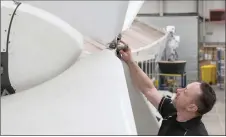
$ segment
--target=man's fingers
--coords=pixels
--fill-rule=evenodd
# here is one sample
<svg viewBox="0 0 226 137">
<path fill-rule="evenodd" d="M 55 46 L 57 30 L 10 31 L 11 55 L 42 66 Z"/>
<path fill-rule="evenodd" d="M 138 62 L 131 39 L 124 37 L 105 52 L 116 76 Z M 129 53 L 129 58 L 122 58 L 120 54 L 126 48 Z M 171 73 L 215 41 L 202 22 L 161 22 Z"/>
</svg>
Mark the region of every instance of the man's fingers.
<svg viewBox="0 0 226 137">
<path fill-rule="evenodd" d="M 120 39 L 121 44 L 122 42 L 123 44 L 128 46 L 126 50 L 126 51 L 130 50 L 130 49 L 127 43 L 121 40 Z"/>
<path fill-rule="evenodd" d="M 122 50 L 118 51 L 122 54 L 124 54 L 124 51 Z"/>
<path fill-rule="evenodd" d="M 119 53 L 123 56 L 127 56 L 126 52 L 125 52 L 122 50 L 120 50 Z"/>
</svg>

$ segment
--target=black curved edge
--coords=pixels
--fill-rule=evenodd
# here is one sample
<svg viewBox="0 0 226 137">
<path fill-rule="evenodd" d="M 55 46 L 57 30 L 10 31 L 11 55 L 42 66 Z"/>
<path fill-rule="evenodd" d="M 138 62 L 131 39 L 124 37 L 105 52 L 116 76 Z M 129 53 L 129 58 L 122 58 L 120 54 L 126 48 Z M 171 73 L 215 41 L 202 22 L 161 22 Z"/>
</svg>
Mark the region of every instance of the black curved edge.
<svg viewBox="0 0 226 137">
<path fill-rule="evenodd" d="M 1 75 L 1 97 L 4 93 L 6 89 L 8 95 L 9 94 L 14 94 L 15 92 L 15 90 L 11 85 L 9 77 L 8 64 L 8 48 L 10 41 L 9 42 L 10 38 L 10 33 L 14 17 L 15 17 L 16 13 L 16 12 L 18 8 L 21 4 L 22 3 L 18 3 L 12 15 L 8 29 L 7 37 L 6 46 L 6 52 L 1 52 L 1 65 L 3 68 L 3 73 Z"/>
</svg>

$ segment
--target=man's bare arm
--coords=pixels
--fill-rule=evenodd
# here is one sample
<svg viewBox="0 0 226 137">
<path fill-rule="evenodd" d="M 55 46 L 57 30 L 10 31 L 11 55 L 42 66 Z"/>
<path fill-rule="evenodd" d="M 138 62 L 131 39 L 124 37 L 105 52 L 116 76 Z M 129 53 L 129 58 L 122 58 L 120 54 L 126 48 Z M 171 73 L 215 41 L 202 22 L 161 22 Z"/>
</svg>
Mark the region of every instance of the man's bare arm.
<svg viewBox="0 0 226 137">
<path fill-rule="evenodd" d="M 153 82 L 134 61 L 133 62 L 132 60 L 127 62 L 130 72 L 131 77 L 133 82 L 141 91 L 146 97 L 156 108 L 158 107 L 161 100 L 163 96 L 157 91 L 153 83 Z"/>
</svg>

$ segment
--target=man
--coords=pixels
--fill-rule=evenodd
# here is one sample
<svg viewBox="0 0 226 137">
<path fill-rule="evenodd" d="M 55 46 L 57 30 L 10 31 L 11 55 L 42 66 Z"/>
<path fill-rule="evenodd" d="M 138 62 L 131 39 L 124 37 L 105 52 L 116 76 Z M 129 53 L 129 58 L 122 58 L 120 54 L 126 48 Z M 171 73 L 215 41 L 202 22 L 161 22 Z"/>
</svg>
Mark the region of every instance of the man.
<svg viewBox="0 0 226 137">
<path fill-rule="evenodd" d="M 195 82 L 188 84 L 186 88 L 177 89 L 177 93 L 175 98 L 173 101 L 159 93 L 151 80 L 134 61 L 132 58 L 130 47 L 125 51 L 121 50 L 120 53 L 122 55 L 121 59 L 125 61 L 129 68 L 132 80 L 136 85 L 142 92 L 146 97 L 159 111 L 163 118 L 162 124 L 159 130 L 158 136 L 159 135 L 163 136 L 170 135 L 174 136 L 178 135 L 182 136 L 184 135 L 191 136 L 208 135 L 207 131 L 204 125 L 201 120 L 202 116 L 208 112 L 212 109 L 216 101 L 216 96 L 214 91 L 209 84 L 205 83 Z"/>
</svg>

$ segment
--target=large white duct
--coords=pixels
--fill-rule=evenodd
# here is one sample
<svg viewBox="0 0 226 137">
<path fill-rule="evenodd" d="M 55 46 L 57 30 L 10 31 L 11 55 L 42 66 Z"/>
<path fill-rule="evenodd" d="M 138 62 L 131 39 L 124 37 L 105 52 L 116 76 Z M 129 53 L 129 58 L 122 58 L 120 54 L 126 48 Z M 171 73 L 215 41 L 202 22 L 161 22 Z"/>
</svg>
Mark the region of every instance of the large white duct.
<svg viewBox="0 0 226 137">
<path fill-rule="evenodd" d="M 66 21 L 83 34 L 92 38 L 104 44 L 111 42 L 121 31 L 124 31 L 130 27 L 137 14 L 145 1 L 24 1 L 24 2 L 46 10 L 56 15 Z M 67 8 L 65 11 L 65 6 Z"/>
<path fill-rule="evenodd" d="M 83 44 L 83 39 L 82 35 L 68 24 L 57 17 L 47 12 L 37 8 L 31 6 L 26 4 L 21 4 L 16 11 L 16 15 L 12 15 L 17 5 L 10 1 L 2 1 L 1 4 L 2 17 L 1 26 L 1 35 L 2 39 L 1 44 L 2 45 L 1 49 L 8 53 L 8 68 L 9 78 L 13 88 L 17 91 L 21 91 L 33 87 L 50 79 L 58 75 L 64 71 L 72 65 L 76 60 L 79 56 L 82 50 Z M 6 46 L 7 36 L 9 32 L 9 39 L 8 52 Z M 13 16 L 12 24 L 9 30 L 10 22 L 11 17 Z"/>
<path fill-rule="evenodd" d="M 101 43 L 106 44 L 112 41 L 122 30 L 126 16 L 127 10 L 129 3 L 129 1 L 25 1 L 23 2 L 28 3 L 37 7 L 45 10 L 59 17 L 65 21 L 67 22 L 84 35 L 92 38 Z"/>
</svg>

